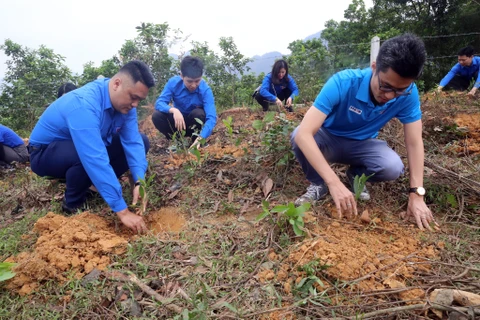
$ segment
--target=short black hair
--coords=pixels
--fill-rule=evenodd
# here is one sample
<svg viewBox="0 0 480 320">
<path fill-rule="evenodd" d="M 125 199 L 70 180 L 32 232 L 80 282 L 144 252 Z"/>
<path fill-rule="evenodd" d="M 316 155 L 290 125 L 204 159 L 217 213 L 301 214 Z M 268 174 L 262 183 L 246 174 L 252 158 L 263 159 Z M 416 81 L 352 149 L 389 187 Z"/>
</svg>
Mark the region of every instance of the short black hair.
<svg viewBox="0 0 480 320">
<path fill-rule="evenodd" d="M 463 48 L 458 51 L 458 56 L 465 56 L 469 57 L 473 56 L 475 51 L 473 47 L 472 46 L 468 46 Z"/>
<path fill-rule="evenodd" d="M 68 82 L 59 87 L 57 94 L 57 98 L 59 98 L 65 94 L 78 88 L 77 87 L 74 83 Z"/>
<path fill-rule="evenodd" d="M 424 42 L 417 36 L 410 33 L 406 33 L 387 40 L 381 45 L 376 61 L 376 74 L 380 71 L 385 72 L 390 68 L 400 76 L 403 78 L 416 79 L 421 75 L 426 58 L 426 52 Z"/>
<path fill-rule="evenodd" d="M 202 77 L 203 73 L 204 65 L 202 61 L 199 57 L 189 56 L 185 56 L 182 60 L 180 65 L 180 69 L 183 77 L 188 77 L 194 79 L 201 77 Z"/>
<path fill-rule="evenodd" d="M 141 82 L 149 88 L 153 87 L 155 85 L 155 81 L 153 77 L 152 73 L 150 69 L 144 62 L 137 60 L 132 60 L 124 65 L 119 71 L 119 73 L 125 73 L 130 76 L 134 83 Z"/>
</svg>

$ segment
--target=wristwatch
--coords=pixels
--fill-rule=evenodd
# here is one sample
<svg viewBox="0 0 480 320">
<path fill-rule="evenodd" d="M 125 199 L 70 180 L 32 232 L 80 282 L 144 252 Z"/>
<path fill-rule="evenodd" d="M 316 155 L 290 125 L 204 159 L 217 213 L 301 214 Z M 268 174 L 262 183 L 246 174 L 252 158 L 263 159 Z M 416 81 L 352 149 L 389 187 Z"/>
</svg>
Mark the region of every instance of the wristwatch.
<svg viewBox="0 0 480 320">
<path fill-rule="evenodd" d="M 409 193 L 414 193 L 420 196 L 424 196 L 426 192 L 424 188 L 422 187 L 414 187 L 409 189 Z"/>
</svg>

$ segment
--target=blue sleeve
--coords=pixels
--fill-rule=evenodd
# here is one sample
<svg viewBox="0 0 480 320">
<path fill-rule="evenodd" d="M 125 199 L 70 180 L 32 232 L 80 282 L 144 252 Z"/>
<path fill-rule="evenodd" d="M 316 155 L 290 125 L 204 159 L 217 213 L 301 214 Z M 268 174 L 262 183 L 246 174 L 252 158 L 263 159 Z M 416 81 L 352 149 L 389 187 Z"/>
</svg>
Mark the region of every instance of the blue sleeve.
<svg viewBox="0 0 480 320">
<path fill-rule="evenodd" d="M 288 87 L 292 92 L 293 93 L 289 96 L 293 99 L 297 96 L 299 95 L 299 91 L 296 83 L 294 79 L 289 74 L 289 83 Z"/>
<path fill-rule="evenodd" d="M 269 73 L 268 75 L 264 77 L 260 90 L 260 95 L 269 101 L 275 102 L 277 98 L 275 95 L 271 94 L 269 90 L 271 85 L 271 77 Z"/>
<path fill-rule="evenodd" d="M 171 78 L 167 83 L 156 101 L 155 105 L 155 109 L 161 112 L 168 113 L 171 107 L 169 104 L 172 99 L 174 91 L 174 87 L 175 83 L 174 78 Z"/>
<path fill-rule="evenodd" d="M 121 186 L 111 166 L 107 150 L 101 136 L 100 125 L 100 119 L 90 108 L 90 106 L 79 103 L 76 107 L 72 107 L 73 110 L 67 115 L 67 126 L 82 164 L 93 184 L 114 212 L 118 212 L 127 208 L 126 202 L 123 198 Z"/>
<path fill-rule="evenodd" d="M 339 80 L 338 76 L 334 75 L 328 80 L 321 90 L 319 94 L 315 100 L 313 105 L 319 110 L 327 115 L 329 115 L 335 107 L 339 105 L 341 101 L 341 84 Z"/>
<path fill-rule="evenodd" d="M 395 117 L 398 118 L 402 124 L 412 123 L 421 119 L 422 115 L 420 107 L 420 100 L 418 90 L 415 84 L 410 95 L 404 97 L 404 101 L 402 101 L 403 107 L 401 111 Z"/>
<path fill-rule="evenodd" d="M 210 87 L 207 86 L 206 90 L 202 94 L 202 100 L 206 116 L 206 120 L 204 125 L 200 133 L 200 136 L 205 139 L 210 136 L 217 122 L 217 117 L 214 99 L 213 93 Z"/>
<path fill-rule="evenodd" d="M 480 66 L 478 70 L 477 69 L 478 75 L 476 81 L 474 85 L 475 88 L 480 88 Z M 478 59 L 477 64 L 478 66 L 480 63 L 480 59 Z"/>
<path fill-rule="evenodd" d="M 447 74 L 442 80 L 441 80 L 439 85 L 443 87 L 447 85 L 450 81 L 457 73 L 461 66 L 458 62 Z"/>
<path fill-rule="evenodd" d="M 121 129 L 120 134 L 121 141 L 131 173 L 135 182 L 140 179 L 144 179 L 148 164 L 146 159 L 144 143 L 138 129 L 136 109 L 132 109 L 126 116 L 126 121 L 124 127 Z"/>
</svg>

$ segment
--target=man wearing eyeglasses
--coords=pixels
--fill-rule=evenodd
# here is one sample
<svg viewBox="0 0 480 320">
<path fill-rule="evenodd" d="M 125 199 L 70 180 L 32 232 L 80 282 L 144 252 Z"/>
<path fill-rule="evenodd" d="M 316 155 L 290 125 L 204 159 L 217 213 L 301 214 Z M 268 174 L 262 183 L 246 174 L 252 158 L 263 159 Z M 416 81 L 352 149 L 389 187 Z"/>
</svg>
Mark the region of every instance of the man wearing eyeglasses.
<svg viewBox="0 0 480 320">
<path fill-rule="evenodd" d="M 438 93 L 443 89 L 447 90 L 452 89 L 458 91 L 466 91 L 470 86 L 471 80 L 474 78 L 475 82 L 472 88 L 467 94 L 473 97 L 480 86 L 480 75 L 479 71 L 480 67 L 480 57 L 474 56 L 474 49 L 471 45 L 461 49 L 458 51 L 458 61 L 441 81 L 437 89 Z"/>
<path fill-rule="evenodd" d="M 376 60 L 367 70 L 345 70 L 337 73 L 329 79 L 304 117 L 303 122 L 293 131 L 291 139 L 294 152 L 310 184 L 306 193 L 295 201 L 296 205 L 318 200 L 330 193 L 340 216 L 344 213 L 358 215 L 355 197 L 330 167 L 330 163 L 340 163 L 349 165 L 346 175 L 352 186 L 355 176 L 365 174 L 371 182 L 395 180 L 404 172 L 404 165 L 398 154 L 389 147 L 386 142 L 377 138 L 380 129 L 393 118 L 397 118 L 403 123 L 408 157 L 410 177 L 409 200 L 407 214 L 414 217 L 420 229 L 431 229 L 430 224 L 435 219 L 423 199 L 425 192 L 423 186 L 424 152 L 422 136 L 422 127 L 419 94 L 414 81 L 420 76 L 426 57 L 424 44 L 417 36 L 406 34 L 385 41 L 381 47 Z M 360 200 L 370 200 L 370 195 L 365 186 L 360 195 Z"/>
</svg>

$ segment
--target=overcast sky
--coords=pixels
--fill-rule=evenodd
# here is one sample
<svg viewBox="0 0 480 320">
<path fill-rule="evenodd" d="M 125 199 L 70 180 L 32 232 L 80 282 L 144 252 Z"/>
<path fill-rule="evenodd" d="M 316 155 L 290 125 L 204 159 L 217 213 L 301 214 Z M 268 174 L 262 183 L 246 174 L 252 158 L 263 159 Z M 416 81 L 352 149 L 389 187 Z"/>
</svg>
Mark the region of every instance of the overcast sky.
<svg viewBox="0 0 480 320">
<path fill-rule="evenodd" d="M 190 35 L 188 42 L 182 47 L 173 48 L 172 53 L 188 50 L 190 41 L 208 42 L 210 48 L 219 54 L 218 44 L 220 37 L 232 37 L 240 52 L 248 57 L 274 51 L 289 54 L 288 44 L 295 40 L 302 39 L 323 29 L 326 21 L 332 19 L 338 21 L 343 20 L 344 11 L 352 1 L 348 0 L 324 1 L 300 0 L 253 0 L 233 1 L 191 0 L 169 1 L 161 0 L 151 1 L 139 0 L 135 1 L 87 0 L 72 1 L 66 0 L 6 0 L 1 3 L 0 18 L 0 40 L 2 45 L 7 38 L 21 45 L 36 49 L 43 44 L 66 58 L 66 64 L 73 72 L 81 73 L 86 62 L 93 61 L 97 67 L 102 60 L 110 58 L 117 53 L 126 40 L 136 37 L 136 27 L 142 22 L 162 23 L 167 22 L 171 28 L 180 29 L 184 36 Z M 4 76 L 6 56 L 0 52 L 0 79 Z M 367 8 L 372 7 L 372 0 L 364 0 Z"/>
</svg>

